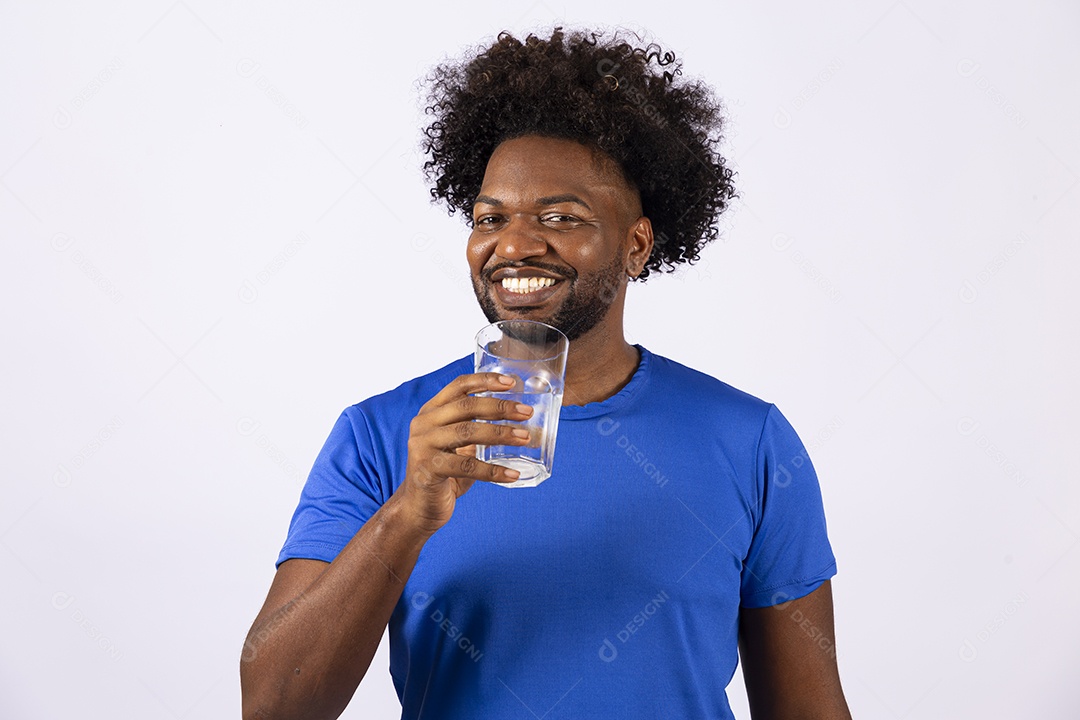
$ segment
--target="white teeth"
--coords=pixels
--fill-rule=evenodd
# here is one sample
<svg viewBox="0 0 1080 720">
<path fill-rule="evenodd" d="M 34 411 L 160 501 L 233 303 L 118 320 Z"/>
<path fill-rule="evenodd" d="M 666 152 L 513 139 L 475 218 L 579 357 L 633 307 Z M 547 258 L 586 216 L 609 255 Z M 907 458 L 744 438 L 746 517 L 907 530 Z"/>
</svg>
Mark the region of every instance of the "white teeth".
<svg viewBox="0 0 1080 720">
<path fill-rule="evenodd" d="M 516 293 L 525 293 L 534 291 L 538 289 L 551 286 L 555 283 L 555 279 L 551 278 L 544 278 L 532 277 L 528 278 L 508 277 L 501 281 L 503 287 L 506 289 Z"/>
</svg>

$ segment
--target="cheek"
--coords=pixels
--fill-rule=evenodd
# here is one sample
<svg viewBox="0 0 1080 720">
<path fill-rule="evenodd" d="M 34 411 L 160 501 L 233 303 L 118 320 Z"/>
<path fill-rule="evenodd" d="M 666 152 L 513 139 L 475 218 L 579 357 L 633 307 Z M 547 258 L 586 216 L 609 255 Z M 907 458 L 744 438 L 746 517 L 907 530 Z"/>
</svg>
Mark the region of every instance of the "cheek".
<svg viewBox="0 0 1080 720">
<path fill-rule="evenodd" d="M 482 268 L 490 254 L 490 243 L 485 242 L 483 238 L 478 238 L 475 234 L 471 234 L 466 245 L 466 256 L 469 266 L 475 273 Z"/>
<path fill-rule="evenodd" d="M 596 243 L 575 243 L 559 248 L 558 253 L 563 259 L 581 269 L 581 268 L 604 263 L 607 259 L 610 252 Z"/>
<path fill-rule="evenodd" d="M 581 245 L 571 248 L 569 251 L 573 256 L 581 260 L 588 261 L 594 260 L 605 254 L 601 252 L 601 249 L 593 245 Z"/>
</svg>

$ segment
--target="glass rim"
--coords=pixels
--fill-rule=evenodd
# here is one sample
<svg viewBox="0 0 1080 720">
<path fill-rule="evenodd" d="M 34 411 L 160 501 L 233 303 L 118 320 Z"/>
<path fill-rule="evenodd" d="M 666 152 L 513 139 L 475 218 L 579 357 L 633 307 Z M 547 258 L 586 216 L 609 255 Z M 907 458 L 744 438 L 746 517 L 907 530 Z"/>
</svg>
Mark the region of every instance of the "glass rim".
<svg viewBox="0 0 1080 720">
<path fill-rule="evenodd" d="M 481 343 L 480 338 L 489 328 L 501 328 L 500 326 L 512 324 L 524 324 L 542 327 L 556 334 L 553 344 L 562 346 L 561 350 L 548 357 L 531 358 L 527 360 L 534 362 L 556 360 L 559 356 L 568 354 L 569 340 L 565 334 L 557 328 L 541 321 L 522 319 L 509 319 L 507 320 L 500 320 L 482 327 L 477 333 L 474 339 L 474 347 L 493 357 L 509 360 L 524 359 L 510 357 L 491 351 Z"/>
</svg>

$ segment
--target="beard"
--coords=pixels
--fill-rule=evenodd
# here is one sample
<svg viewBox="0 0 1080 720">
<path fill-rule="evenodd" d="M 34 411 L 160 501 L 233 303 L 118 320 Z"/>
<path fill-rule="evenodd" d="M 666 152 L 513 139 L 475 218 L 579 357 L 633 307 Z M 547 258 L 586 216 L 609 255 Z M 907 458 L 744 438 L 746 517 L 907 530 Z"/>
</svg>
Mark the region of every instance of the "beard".
<svg viewBox="0 0 1080 720">
<path fill-rule="evenodd" d="M 525 263 L 512 265 L 517 268 L 532 267 L 558 273 L 564 278 L 561 282 L 569 283 L 567 295 L 561 304 L 547 318 L 529 318 L 539 320 L 560 330 L 572 342 L 591 330 L 603 320 L 618 295 L 624 271 L 621 259 L 617 255 L 611 263 L 593 274 L 584 276 L 576 275 L 567 279 L 562 268 L 538 263 Z M 490 324 L 508 318 L 500 314 L 493 296 L 490 275 L 495 270 L 511 265 L 501 264 L 473 279 L 473 287 L 479 304 Z M 515 310 L 526 311 L 533 308 L 526 306 Z"/>
</svg>

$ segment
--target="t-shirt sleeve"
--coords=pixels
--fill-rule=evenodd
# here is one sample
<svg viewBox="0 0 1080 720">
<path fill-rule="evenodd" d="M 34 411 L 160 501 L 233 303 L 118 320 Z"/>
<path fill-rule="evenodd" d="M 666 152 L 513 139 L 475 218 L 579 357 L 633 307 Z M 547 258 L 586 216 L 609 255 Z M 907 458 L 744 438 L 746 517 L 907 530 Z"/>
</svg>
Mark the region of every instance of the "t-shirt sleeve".
<svg viewBox="0 0 1080 720">
<path fill-rule="evenodd" d="M 775 405 L 769 406 L 758 445 L 755 477 L 759 501 L 756 511 L 755 531 L 743 566 L 741 584 L 741 605 L 749 608 L 770 606 L 807 595 L 836 573 L 835 559 L 827 535 L 825 517 L 818 478 L 803 444 L 790 424 Z"/>
<path fill-rule="evenodd" d="M 299 503 L 292 518 L 287 538 L 277 560 L 277 565 L 291 558 L 315 559 L 331 562 L 364 524 L 384 502 L 379 464 L 373 449 L 368 423 L 361 409 L 354 405 L 342 412 L 318 455 L 302 491 Z"/>
</svg>

